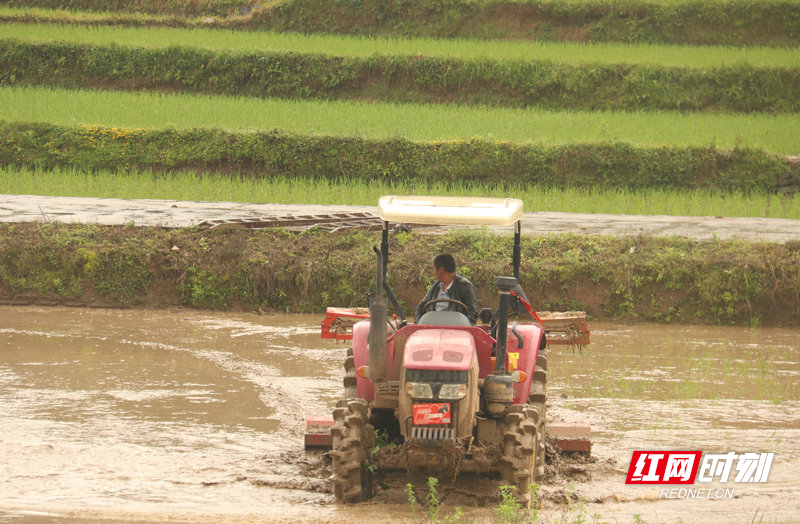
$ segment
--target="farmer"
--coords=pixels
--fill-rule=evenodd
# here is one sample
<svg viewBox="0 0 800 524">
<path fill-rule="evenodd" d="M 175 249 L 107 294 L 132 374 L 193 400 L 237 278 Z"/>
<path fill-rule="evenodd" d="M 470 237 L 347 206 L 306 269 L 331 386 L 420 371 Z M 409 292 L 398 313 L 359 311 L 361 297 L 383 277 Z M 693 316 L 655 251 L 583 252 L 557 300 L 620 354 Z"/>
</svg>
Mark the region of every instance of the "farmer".
<svg viewBox="0 0 800 524">
<path fill-rule="evenodd" d="M 464 304 L 466 308 L 452 302 L 442 301 L 435 303 L 431 308 L 435 307 L 436 311 L 456 311 L 465 314 L 473 326 L 478 316 L 478 304 L 475 286 L 467 279 L 456 273 L 455 259 L 449 254 L 438 254 L 433 258 L 434 276 L 437 280 L 431 287 L 425 297 L 416 308 L 415 317 L 415 323 L 418 323 L 423 314 L 424 305 L 434 299 L 449 299 L 456 300 Z"/>
</svg>

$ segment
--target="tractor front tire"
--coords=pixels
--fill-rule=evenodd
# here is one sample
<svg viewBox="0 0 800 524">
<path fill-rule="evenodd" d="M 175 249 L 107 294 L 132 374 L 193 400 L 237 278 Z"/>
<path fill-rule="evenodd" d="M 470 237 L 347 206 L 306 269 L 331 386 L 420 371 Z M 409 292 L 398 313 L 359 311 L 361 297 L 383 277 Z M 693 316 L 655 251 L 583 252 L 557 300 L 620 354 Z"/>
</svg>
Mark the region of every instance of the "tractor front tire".
<svg viewBox="0 0 800 524">
<path fill-rule="evenodd" d="M 367 422 L 369 418 L 369 408 L 367 402 L 362 399 L 347 399 L 339 402 L 333 412 L 334 426 L 331 430 L 333 441 L 331 455 L 333 472 L 332 479 L 335 497 L 339 501 L 345 503 L 357 503 L 369 497 L 369 471 L 365 468 L 365 463 L 374 444 L 374 430 Z"/>
<path fill-rule="evenodd" d="M 540 415 L 536 409 L 526 405 L 512 405 L 506 418 L 505 430 L 503 438 L 503 453 L 501 459 L 501 476 L 503 484 L 516 488 L 516 496 L 519 503 L 524 507 L 530 507 L 530 498 L 529 485 L 536 481 L 537 457 L 540 453 L 538 439 Z"/>
</svg>

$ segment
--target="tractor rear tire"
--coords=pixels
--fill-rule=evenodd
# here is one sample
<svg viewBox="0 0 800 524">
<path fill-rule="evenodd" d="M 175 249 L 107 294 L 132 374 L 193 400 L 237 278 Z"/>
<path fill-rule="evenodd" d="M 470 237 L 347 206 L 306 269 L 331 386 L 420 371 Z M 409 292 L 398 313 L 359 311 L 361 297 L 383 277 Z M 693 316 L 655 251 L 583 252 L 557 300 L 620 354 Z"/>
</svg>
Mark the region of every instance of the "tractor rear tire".
<svg viewBox="0 0 800 524">
<path fill-rule="evenodd" d="M 538 429 L 540 418 L 539 412 L 533 407 L 526 405 L 512 405 L 506 418 L 506 425 L 502 445 L 503 451 L 500 467 L 502 483 L 516 488 L 517 501 L 524 507 L 529 507 L 531 502 L 529 487 L 537 478 L 536 473 L 537 458 L 539 454 Z"/>
<path fill-rule="evenodd" d="M 352 346 L 347 350 L 347 355 L 344 364 L 345 374 L 343 378 L 344 394 L 344 399 L 352 399 L 358 397 L 357 382 L 357 378 Z"/>
<path fill-rule="evenodd" d="M 537 478 L 543 478 L 545 469 L 546 407 L 547 358 L 545 352 L 541 351 L 537 357 L 534 374 L 529 393 L 528 400 L 529 406 L 537 410 L 539 414 L 539 421 L 537 425 L 537 439 L 538 445 L 536 461 L 536 474 Z"/>
<path fill-rule="evenodd" d="M 364 465 L 374 444 L 374 430 L 367 422 L 369 418 L 369 410 L 368 403 L 362 399 L 346 399 L 339 402 L 333 412 L 334 426 L 331 430 L 333 441 L 331 455 L 333 472 L 332 479 L 335 497 L 339 501 L 345 503 L 355 503 L 366 499 L 370 493 L 370 485 L 369 472 Z"/>
</svg>

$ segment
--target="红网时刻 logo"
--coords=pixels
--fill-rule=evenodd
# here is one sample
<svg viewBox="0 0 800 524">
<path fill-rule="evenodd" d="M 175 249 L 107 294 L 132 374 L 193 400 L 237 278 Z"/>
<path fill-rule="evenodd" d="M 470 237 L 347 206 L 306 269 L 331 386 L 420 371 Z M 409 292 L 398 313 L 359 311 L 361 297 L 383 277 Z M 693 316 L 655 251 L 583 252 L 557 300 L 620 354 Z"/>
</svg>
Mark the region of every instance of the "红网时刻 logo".
<svg viewBox="0 0 800 524">
<path fill-rule="evenodd" d="M 762 483 L 767 481 L 774 453 L 747 453 L 705 454 L 701 451 L 634 451 L 631 460 L 625 484 L 692 485 L 696 483 L 710 483 L 716 481 L 720 483 Z M 661 488 L 660 498 L 733 498 L 733 488 L 723 488 L 717 489 L 699 488 L 695 489 L 679 488 Z"/>
</svg>

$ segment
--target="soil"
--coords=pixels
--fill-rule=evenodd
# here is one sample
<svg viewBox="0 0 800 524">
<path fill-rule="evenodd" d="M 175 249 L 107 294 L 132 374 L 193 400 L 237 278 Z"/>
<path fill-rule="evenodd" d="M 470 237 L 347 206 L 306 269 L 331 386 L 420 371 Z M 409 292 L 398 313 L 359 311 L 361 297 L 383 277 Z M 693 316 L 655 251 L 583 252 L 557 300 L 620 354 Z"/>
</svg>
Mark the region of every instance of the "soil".
<svg viewBox="0 0 800 524">
<path fill-rule="evenodd" d="M 347 346 L 319 339 L 319 315 L 263 315 L 182 310 L 168 311 L 22 307 L 0 307 L 0 400 L 5 408 L 0 411 L 0 461 L 4 468 L 4 488 L 0 493 L 0 520 L 16 522 L 68 521 L 211 522 L 417 522 L 426 520 L 428 490 L 425 479 L 392 472 L 376 475 L 374 496 L 364 504 L 337 505 L 329 489 L 330 461 L 323 450 L 306 455 L 302 449 L 305 417 L 328 415 L 342 392 L 342 364 Z M 639 325 L 635 327 L 593 323 L 591 347 L 582 353 L 553 345 L 548 351 L 548 420 L 592 424 L 592 457 L 551 453 L 538 494 L 538 512 L 544 522 L 586 522 L 596 514 L 602 522 L 740 522 L 744 520 L 790 522 L 800 515 L 796 442 L 800 435 L 798 330 Z M 698 449 L 708 453 L 769 451 L 776 453 L 768 483 L 755 485 L 732 484 L 736 498 L 720 500 L 661 500 L 655 486 L 626 486 L 625 477 L 634 449 Z M 460 475 L 455 482 L 439 478 L 440 518 L 461 507 L 466 521 L 492 521 L 500 502 L 497 479 Z M 412 508 L 405 488 L 410 481 L 417 501 Z M 649 341 L 644 355 L 641 340 Z"/>
</svg>

